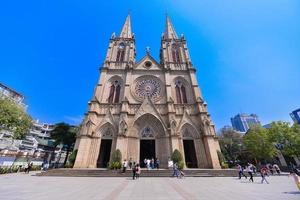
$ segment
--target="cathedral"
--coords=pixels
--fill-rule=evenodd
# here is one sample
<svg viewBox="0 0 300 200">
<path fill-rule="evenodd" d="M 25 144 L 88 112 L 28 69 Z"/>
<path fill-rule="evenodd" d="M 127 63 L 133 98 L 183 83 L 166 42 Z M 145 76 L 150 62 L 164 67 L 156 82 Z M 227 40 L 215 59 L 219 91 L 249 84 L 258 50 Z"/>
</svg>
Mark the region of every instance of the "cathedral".
<svg viewBox="0 0 300 200">
<path fill-rule="evenodd" d="M 142 60 L 136 61 L 135 36 L 132 32 L 130 15 L 128 15 L 118 37 L 114 32 L 110 39 L 105 61 L 100 69 L 100 77 L 95 88 L 92 98 L 88 103 L 88 109 L 75 145 L 78 150 L 74 168 L 106 168 L 113 152 L 118 148 L 122 154 L 122 159 L 131 159 L 136 162 L 141 162 L 146 158 L 159 158 L 161 168 L 167 168 L 168 160 L 175 149 L 181 152 L 186 168 L 207 168 L 220 169 L 218 154 L 220 150 L 214 126 L 207 111 L 207 105 L 202 96 L 196 77 L 196 70 L 191 61 L 186 40 L 183 34 L 178 37 L 168 15 L 166 19 L 165 29 L 161 37 L 160 60 L 155 60 L 151 55 L 148 47 Z"/>
</svg>

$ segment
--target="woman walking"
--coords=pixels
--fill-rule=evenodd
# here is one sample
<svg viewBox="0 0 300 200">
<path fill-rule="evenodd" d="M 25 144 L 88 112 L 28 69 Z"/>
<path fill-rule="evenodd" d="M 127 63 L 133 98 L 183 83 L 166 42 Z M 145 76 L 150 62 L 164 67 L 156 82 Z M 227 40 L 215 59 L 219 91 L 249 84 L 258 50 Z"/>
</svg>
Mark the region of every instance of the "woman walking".
<svg viewBox="0 0 300 200">
<path fill-rule="evenodd" d="M 137 164 L 136 167 L 136 178 L 139 179 L 141 173 L 141 169 L 139 164 Z"/>
<path fill-rule="evenodd" d="M 266 180 L 267 173 L 268 171 L 267 167 L 263 166 L 260 171 L 262 179 L 261 181 L 262 185 L 264 181 L 268 184 L 270 183 Z"/>
<path fill-rule="evenodd" d="M 248 164 L 247 171 L 250 177 L 249 180 L 250 181 L 254 182 L 253 177 L 253 165 L 249 163 Z"/>
</svg>

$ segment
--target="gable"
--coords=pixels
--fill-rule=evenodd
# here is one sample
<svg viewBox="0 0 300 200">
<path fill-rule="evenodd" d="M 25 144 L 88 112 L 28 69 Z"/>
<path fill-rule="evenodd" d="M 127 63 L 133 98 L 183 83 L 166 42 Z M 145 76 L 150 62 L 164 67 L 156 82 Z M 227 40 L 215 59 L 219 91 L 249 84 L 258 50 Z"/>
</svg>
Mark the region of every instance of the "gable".
<svg viewBox="0 0 300 200">
<path fill-rule="evenodd" d="M 162 69 L 159 63 L 155 61 L 155 60 L 148 52 L 136 65 L 134 68 L 136 69 L 143 70 L 160 70 Z"/>
</svg>

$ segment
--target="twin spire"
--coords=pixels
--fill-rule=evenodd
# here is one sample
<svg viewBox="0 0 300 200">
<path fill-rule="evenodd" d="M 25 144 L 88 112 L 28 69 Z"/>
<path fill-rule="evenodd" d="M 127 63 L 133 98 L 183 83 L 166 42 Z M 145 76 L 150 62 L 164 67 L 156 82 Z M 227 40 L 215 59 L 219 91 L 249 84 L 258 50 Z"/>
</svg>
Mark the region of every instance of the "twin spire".
<svg viewBox="0 0 300 200">
<path fill-rule="evenodd" d="M 165 30 L 163 34 L 165 39 L 177 39 L 178 37 L 173 26 L 171 21 L 168 15 L 166 17 L 166 25 Z M 123 26 L 120 34 L 120 38 L 132 38 L 133 34 L 131 30 L 131 21 L 130 14 L 127 15 L 125 22 Z"/>
</svg>

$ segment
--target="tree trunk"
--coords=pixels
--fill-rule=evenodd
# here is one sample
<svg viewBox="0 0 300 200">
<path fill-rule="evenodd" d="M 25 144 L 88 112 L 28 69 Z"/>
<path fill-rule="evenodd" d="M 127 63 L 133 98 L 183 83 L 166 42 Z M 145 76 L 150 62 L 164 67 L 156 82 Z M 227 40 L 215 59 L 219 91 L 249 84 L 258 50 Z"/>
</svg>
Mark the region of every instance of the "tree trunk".
<svg viewBox="0 0 300 200">
<path fill-rule="evenodd" d="M 69 154 L 70 150 L 69 146 L 67 149 L 66 156 L 64 162 L 64 167 L 66 165 Z"/>
</svg>

